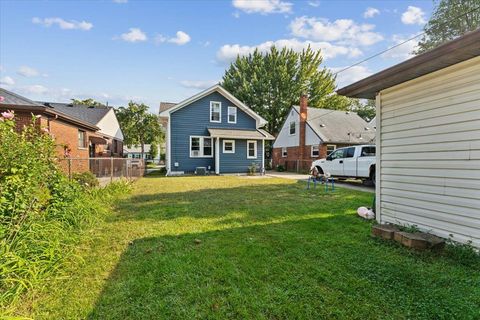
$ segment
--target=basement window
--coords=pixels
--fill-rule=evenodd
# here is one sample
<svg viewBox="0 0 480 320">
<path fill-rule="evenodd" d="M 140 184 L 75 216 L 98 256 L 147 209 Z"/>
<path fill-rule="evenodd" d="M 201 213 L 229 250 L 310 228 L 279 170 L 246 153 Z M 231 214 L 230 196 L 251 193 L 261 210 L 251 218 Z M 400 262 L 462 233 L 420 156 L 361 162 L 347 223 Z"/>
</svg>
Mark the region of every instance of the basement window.
<svg viewBox="0 0 480 320">
<path fill-rule="evenodd" d="M 287 148 L 286 147 L 282 147 L 282 157 L 287 157 Z"/>
</svg>

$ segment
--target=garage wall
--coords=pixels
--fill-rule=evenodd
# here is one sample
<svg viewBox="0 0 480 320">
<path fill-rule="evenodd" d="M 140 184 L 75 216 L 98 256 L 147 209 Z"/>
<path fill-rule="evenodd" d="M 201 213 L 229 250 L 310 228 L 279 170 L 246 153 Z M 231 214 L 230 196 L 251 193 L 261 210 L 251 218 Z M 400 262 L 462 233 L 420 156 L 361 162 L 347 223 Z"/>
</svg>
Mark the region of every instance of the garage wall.
<svg viewBox="0 0 480 320">
<path fill-rule="evenodd" d="M 471 240 L 475 246 L 480 247 L 480 56 L 380 92 L 377 98 L 377 139 L 377 159 L 380 164 L 377 176 L 377 196 L 379 200 L 377 206 L 380 222 L 414 225 L 446 238 L 452 235 L 454 240 L 464 242 Z"/>
</svg>

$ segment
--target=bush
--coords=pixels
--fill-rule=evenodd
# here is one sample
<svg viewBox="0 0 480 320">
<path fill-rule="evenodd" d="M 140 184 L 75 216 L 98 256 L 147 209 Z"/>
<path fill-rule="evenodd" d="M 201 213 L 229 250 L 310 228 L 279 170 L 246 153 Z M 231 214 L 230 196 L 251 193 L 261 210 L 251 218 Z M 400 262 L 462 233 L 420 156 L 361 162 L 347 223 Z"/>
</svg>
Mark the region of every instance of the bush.
<svg viewBox="0 0 480 320">
<path fill-rule="evenodd" d="M 250 166 L 248 168 L 248 175 L 251 175 L 252 176 L 256 174 L 258 170 L 258 164 L 254 162 L 252 162 Z"/>
<path fill-rule="evenodd" d="M 83 188 L 75 181 L 70 181 L 59 169 L 54 161 L 55 145 L 47 130 L 38 128 L 38 120 L 34 118 L 31 125 L 25 127 L 21 133 L 15 132 L 15 122 L 11 118 L 12 113 L 4 113 L 0 120 L 0 298 L 0 310 L 8 310 L 26 290 L 41 287 L 47 277 L 53 276 L 72 251 L 74 245 L 84 230 L 105 215 L 113 201 L 121 192 L 125 193 L 128 187 L 124 182 L 112 184 L 105 188 Z"/>
<path fill-rule="evenodd" d="M 73 173 L 72 175 L 72 179 L 78 182 L 81 186 L 90 188 L 99 186 L 99 182 L 94 174 L 88 171 L 87 172 L 77 173 Z"/>
<path fill-rule="evenodd" d="M 285 167 L 282 165 L 278 165 L 277 164 L 276 169 L 278 172 L 283 172 L 285 171 Z"/>
</svg>

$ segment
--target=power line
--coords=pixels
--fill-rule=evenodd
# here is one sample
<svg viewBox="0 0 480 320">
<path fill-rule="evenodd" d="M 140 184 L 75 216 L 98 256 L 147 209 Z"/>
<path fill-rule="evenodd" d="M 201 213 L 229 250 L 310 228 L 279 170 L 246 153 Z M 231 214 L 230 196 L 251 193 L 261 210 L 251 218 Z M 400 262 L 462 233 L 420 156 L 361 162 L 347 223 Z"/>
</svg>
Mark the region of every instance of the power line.
<svg viewBox="0 0 480 320">
<path fill-rule="evenodd" d="M 424 31 L 416 35 L 393 46 L 375 54 L 364 59 L 349 66 L 338 71 L 332 74 L 336 75 L 340 73 L 350 69 L 356 66 L 372 59 L 387 52 L 396 48 L 400 46 L 421 36 L 426 34 L 427 30 Z M 471 13 L 480 9 L 480 6 L 479 6 L 468 11 L 451 19 L 444 22 L 444 23 L 440 24 L 440 27 L 442 27 L 453 21 L 458 19 Z"/>
</svg>

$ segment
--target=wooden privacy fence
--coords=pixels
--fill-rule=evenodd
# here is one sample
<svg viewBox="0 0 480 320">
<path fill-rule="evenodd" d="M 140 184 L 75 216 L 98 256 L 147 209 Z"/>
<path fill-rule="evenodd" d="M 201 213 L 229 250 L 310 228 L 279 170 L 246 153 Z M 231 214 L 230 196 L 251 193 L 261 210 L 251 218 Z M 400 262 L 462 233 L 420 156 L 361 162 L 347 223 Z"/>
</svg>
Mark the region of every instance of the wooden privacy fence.
<svg viewBox="0 0 480 320">
<path fill-rule="evenodd" d="M 71 178 L 73 173 L 80 173 L 89 171 L 95 175 L 99 180 L 112 181 L 119 178 L 134 179 L 141 177 L 145 174 L 145 162 L 141 159 L 117 158 L 109 157 L 111 158 L 71 158 L 59 159 L 59 164 L 63 171 Z"/>
</svg>

